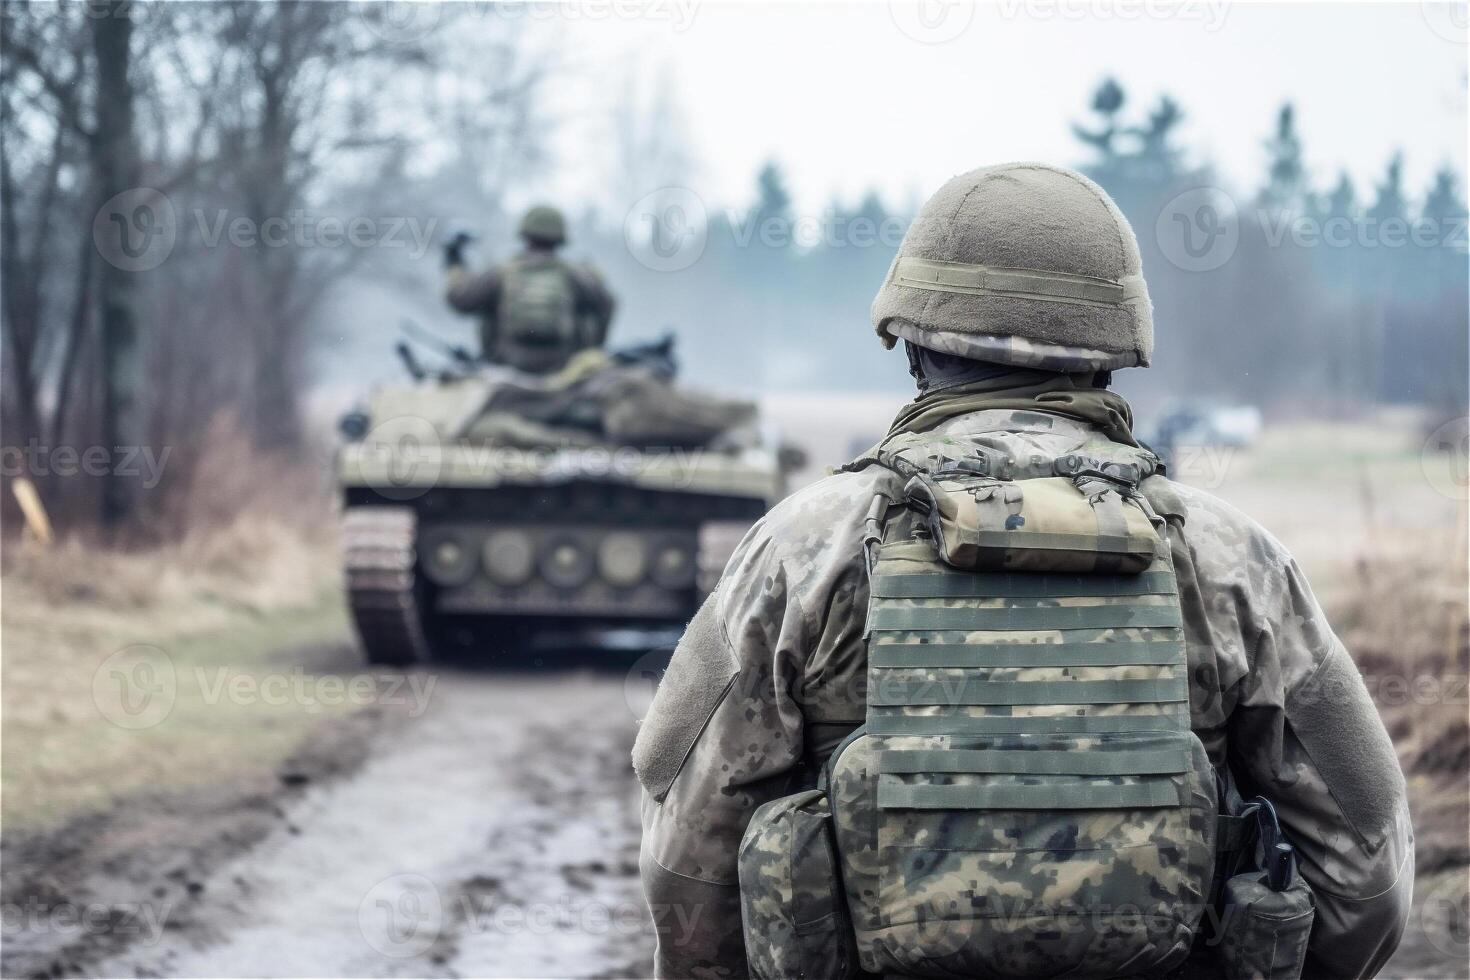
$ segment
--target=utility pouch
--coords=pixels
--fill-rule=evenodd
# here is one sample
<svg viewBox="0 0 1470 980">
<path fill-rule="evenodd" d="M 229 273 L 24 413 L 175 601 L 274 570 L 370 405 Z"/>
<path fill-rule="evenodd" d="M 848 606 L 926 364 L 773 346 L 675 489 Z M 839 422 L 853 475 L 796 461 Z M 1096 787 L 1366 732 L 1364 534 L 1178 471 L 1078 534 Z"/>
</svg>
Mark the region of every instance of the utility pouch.
<svg viewBox="0 0 1470 980">
<path fill-rule="evenodd" d="M 1055 476 L 1011 481 L 980 477 L 961 471 L 914 475 L 904 490 L 911 505 L 919 509 L 941 557 L 947 565 L 966 570 L 1136 574 L 1149 567 L 1159 540 L 1141 497 L 1130 483 L 1104 478 Z"/>
<path fill-rule="evenodd" d="M 1259 798 L 1248 805 L 1246 814 L 1258 817 L 1259 833 L 1255 849 L 1261 867 L 1236 874 L 1226 879 L 1222 893 L 1223 912 L 1218 940 L 1219 959 L 1226 980 L 1298 980 L 1303 974 L 1308 941 L 1315 915 L 1314 899 L 1306 882 L 1296 873 L 1294 853 L 1282 835 L 1271 804 Z"/>
<path fill-rule="evenodd" d="M 837 862 L 827 795 L 820 789 L 772 800 L 758 809 L 750 821 L 739 850 L 738 867 L 747 958 L 751 975 L 759 980 L 783 980 L 796 977 L 846 980 L 855 973 L 855 941 Z"/>
<path fill-rule="evenodd" d="M 1232 877 L 1226 882 L 1224 892 L 1226 911 L 1219 948 L 1225 976 L 1229 980 L 1296 980 L 1303 975 L 1308 939 L 1314 920 L 1314 903 L 1310 890 L 1299 877 L 1286 890 L 1276 891 L 1271 888 L 1264 871 Z"/>
</svg>

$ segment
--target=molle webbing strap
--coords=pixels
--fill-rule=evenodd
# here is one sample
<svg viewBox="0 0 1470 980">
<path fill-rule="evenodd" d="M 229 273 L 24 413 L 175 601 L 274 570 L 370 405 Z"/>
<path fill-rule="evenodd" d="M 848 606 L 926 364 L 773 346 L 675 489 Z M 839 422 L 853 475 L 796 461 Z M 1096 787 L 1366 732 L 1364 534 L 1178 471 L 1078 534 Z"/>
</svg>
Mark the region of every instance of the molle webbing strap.
<svg viewBox="0 0 1470 980">
<path fill-rule="evenodd" d="M 1129 276 L 1119 280 L 1040 270 L 1005 268 L 974 264 L 901 257 L 894 265 L 891 281 L 898 285 L 930 291 L 1039 300 L 1082 306 L 1117 307 L 1139 302 L 1147 296 L 1142 276 Z"/>
<path fill-rule="evenodd" d="M 878 806 L 884 808 L 979 810 L 1116 809 L 1178 807 L 1185 803 L 1182 784 L 1164 778 L 1123 784 L 1084 782 L 1019 785 L 935 784 L 907 784 L 890 775 L 879 775 Z"/>
<path fill-rule="evenodd" d="M 869 646 L 869 666 L 876 668 L 988 668 L 1013 667 L 1165 666 L 1175 664 L 1178 658 L 1178 643 L 1166 641 L 1111 642 L 1011 643 L 882 643 Z"/>
<path fill-rule="evenodd" d="M 879 772 L 892 774 L 937 773 L 1068 775 L 1110 776 L 1118 775 L 1178 774 L 1190 770 L 1190 749 L 1181 742 L 1170 748 L 1122 748 L 1101 752 L 1084 752 L 1069 750 L 920 750 L 880 753 Z"/>
<path fill-rule="evenodd" d="M 881 809 L 950 810 L 1122 810 L 1181 806 L 1192 765 L 1187 670 L 1177 582 L 1163 554 L 1140 575 L 964 571 L 885 547 L 872 575 L 866 732 L 877 740 L 878 804 Z M 928 739 L 918 743 L 894 741 L 916 736 Z"/>
<path fill-rule="evenodd" d="M 876 691 L 870 683 L 868 703 L 874 707 L 899 706 L 1007 705 L 1013 706 L 1183 702 L 1188 699 L 1184 678 L 1161 680 L 1096 680 L 1034 681 L 1014 680 L 996 681 L 978 677 L 964 677 L 949 681 L 942 679 L 906 680 L 884 677 L 876 681 Z"/>
<path fill-rule="evenodd" d="M 958 630 L 962 631 L 1100 629 L 1135 627 L 1177 627 L 1182 625 L 1178 605 L 1148 605 L 1129 603 L 1083 606 L 1057 606 L 1037 605 L 985 608 L 895 605 L 880 599 L 872 604 L 868 625 L 873 632 L 888 630 Z"/>
<path fill-rule="evenodd" d="M 870 708 L 866 728 L 868 735 L 898 736 L 991 735 L 1084 735 L 1143 732 L 1173 732 L 1188 729 L 1189 715 L 1184 709 L 1154 714 L 1072 714 L 1037 716 L 993 715 L 975 716 L 955 711 L 943 714 L 916 715 L 898 709 Z"/>
<path fill-rule="evenodd" d="M 1166 571 L 1151 571 L 1129 576 L 1115 576 L 1007 573 L 890 573 L 875 576 L 872 581 L 872 595 L 881 598 L 981 598 L 1004 597 L 1065 597 L 1173 594 L 1178 590 L 1173 575 Z"/>
</svg>

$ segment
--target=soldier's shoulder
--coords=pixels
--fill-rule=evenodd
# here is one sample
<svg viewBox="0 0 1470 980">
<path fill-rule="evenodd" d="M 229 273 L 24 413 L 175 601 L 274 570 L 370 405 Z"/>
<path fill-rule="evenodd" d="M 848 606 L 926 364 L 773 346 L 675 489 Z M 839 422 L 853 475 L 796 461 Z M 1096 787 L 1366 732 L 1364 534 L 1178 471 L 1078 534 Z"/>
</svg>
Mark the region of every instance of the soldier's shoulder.
<svg viewBox="0 0 1470 980">
<path fill-rule="evenodd" d="M 884 474 L 871 470 L 833 474 L 797 490 L 775 505 L 748 533 L 732 557 L 721 585 L 727 599 L 743 605 L 753 592 L 765 595 L 794 593 L 803 604 L 820 605 L 820 593 L 835 586 L 853 568 L 861 569 L 861 544 L 863 520 Z"/>
<path fill-rule="evenodd" d="M 871 467 L 862 471 L 832 473 L 791 493 L 772 508 L 757 526 L 779 550 L 803 546 L 804 542 L 830 533 L 849 523 L 849 518 L 856 512 L 858 523 L 866 513 L 877 487 L 886 475 L 883 471 Z"/>
<path fill-rule="evenodd" d="M 1263 524 L 1225 500 L 1203 489 L 1160 477 L 1146 481 L 1144 489 L 1151 503 L 1164 516 L 1177 518 L 1182 524 L 1184 538 L 1194 553 L 1215 562 L 1233 562 L 1246 563 L 1254 567 L 1280 567 L 1293 562 L 1290 552 Z"/>
</svg>

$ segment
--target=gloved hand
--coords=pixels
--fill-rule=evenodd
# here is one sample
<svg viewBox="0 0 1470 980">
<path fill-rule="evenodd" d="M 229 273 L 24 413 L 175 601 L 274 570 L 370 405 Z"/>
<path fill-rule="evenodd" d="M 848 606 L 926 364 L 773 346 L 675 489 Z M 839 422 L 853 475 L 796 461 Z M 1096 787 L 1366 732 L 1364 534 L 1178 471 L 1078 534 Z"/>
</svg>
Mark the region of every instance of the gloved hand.
<svg viewBox="0 0 1470 980">
<path fill-rule="evenodd" d="M 460 229 L 452 232 L 443 247 L 444 258 L 446 268 L 450 268 L 464 264 L 463 254 L 465 247 L 475 240 L 475 236 L 467 231 Z"/>
</svg>

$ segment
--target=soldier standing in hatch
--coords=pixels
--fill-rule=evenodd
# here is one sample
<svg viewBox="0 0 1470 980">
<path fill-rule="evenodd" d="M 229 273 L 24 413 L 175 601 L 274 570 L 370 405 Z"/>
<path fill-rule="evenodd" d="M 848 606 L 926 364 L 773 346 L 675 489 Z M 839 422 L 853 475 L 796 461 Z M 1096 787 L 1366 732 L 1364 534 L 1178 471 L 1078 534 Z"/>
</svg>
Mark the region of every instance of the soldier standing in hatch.
<svg viewBox="0 0 1470 980">
<path fill-rule="evenodd" d="M 518 229 L 525 249 L 509 261 L 476 274 L 466 269 L 462 252 L 470 238 L 457 234 L 445 247 L 448 302 L 457 312 L 480 315 L 482 355 L 487 361 L 534 373 L 555 373 L 579 350 L 600 347 L 605 343 L 615 304 L 600 275 L 590 266 L 573 266 L 556 253 L 566 241 L 565 221 L 559 210 L 541 205 L 527 211 Z"/>
<path fill-rule="evenodd" d="M 863 559 L 864 515 L 892 472 L 873 466 L 838 473 L 788 497 L 746 535 L 717 587 L 688 626 L 637 739 L 633 760 L 643 789 L 641 874 L 658 929 L 656 972 L 661 977 L 736 977 L 748 972 L 736 851 L 756 807 L 812 785 L 822 764 L 865 717 L 867 578 Z M 930 438 L 938 452 L 979 447 L 1027 462 L 1056 460 L 1083 447 L 1132 455 L 1153 470 L 1157 460 L 1134 440 L 1128 403 L 1108 389 L 1112 370 L 1149 364 L 1153 319 L 1132 229 L 1105 192 L 1078 173 L 1037 163 L 979 169 L 952 179 L 920 210 L 872 307 L 873 325 L 887 348 L 902 340 L 920 393 L 896 418 L 889 437 Z M 1350 656 L 1330 628 L 1300 569 L 1280 543 L 1245 515 L 1203 492 L 1155 474 L 1139 487 L 1164 520 L 1179 592 L 1189 670 L 1189 724 L 1219 775 L 1271 801 L 1297 851 L 1299 872 L 1315 893 L 1316 918 L 1307 949 L 1307 976 L 1372 977 L 1394 952 L 1408 917 L 1415 862 L 1405 785 L 1392 745 Z"/>
</svg>

